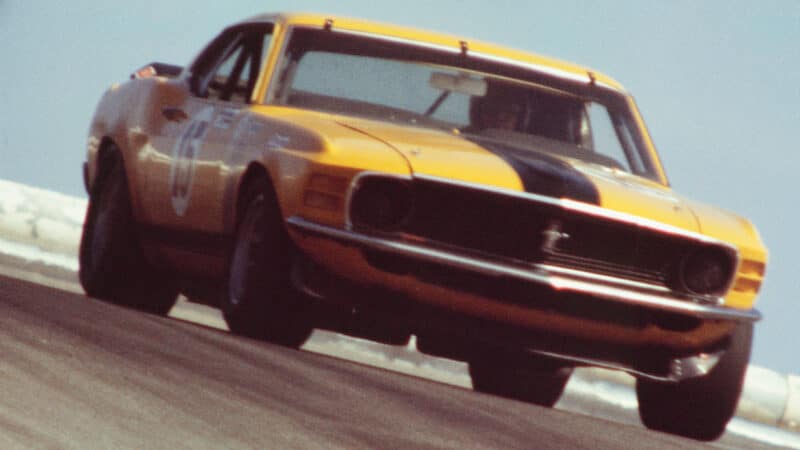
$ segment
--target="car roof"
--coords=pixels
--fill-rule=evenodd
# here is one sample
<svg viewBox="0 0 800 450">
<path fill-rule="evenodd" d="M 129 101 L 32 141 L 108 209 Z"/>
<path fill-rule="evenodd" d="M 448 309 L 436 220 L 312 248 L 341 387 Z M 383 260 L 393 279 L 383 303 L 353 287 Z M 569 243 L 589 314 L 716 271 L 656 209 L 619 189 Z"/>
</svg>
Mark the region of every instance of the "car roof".
<svg viewBox="0 0 800 450">
<path fill-rule="evenodd" d="M 613 90 L 625 93 L 623 86 L 611 77 L 586 67 L 533 53 L 462 37 L 407 27 L 339 16 L 310 13 L 282 12 L 258 15 L 245 20 L 240 23 L 266 22 L 277 23 L 287 26 L 304 26 L 325 28 L 328 23 L 333 30 L 342 30 L 392 38 L 412 42 L 450 48 L 460 51 L 464 42 L 470 53 L 476 53 L 512 63 L 528 65 L 533 69 L 569 79 L 587 82 L 595 82 Z"/>
</svg>

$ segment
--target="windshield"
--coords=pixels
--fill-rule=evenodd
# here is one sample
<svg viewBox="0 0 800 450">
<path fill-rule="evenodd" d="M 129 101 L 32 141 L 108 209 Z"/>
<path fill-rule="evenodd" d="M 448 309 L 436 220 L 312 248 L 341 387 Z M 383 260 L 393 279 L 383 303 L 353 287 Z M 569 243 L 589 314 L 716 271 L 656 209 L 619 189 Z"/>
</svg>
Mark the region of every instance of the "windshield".
<svg viewBox="0 0 800 450">
<path fill-rule="evenodd" d="M 549 80 L 539 74 L 456 54 L 366 37 L 295 28 L 286 50 L 273 94 L 274 103 L 413 126 L 435 127 L 476 140 L 496 140 L 525 149 L 558 154 L 658 180 L 655 170 L 642 144 L 641 135 L 622 95 L 610 91 L 558 80 Z"/>
</svg>

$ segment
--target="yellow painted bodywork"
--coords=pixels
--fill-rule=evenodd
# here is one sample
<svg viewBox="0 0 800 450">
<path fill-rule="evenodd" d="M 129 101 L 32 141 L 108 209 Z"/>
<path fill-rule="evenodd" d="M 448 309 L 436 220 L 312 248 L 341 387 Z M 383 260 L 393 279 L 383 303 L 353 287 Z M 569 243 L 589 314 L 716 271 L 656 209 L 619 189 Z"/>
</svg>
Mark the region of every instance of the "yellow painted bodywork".
<svg viewBox="0 0 800 450">
<path fill-rule="evenodd" d="M 87 161 L 90 186 L 97 176 L 97 152 L 111 141 L 121 150 L 126 166 L 135 218 L 139 223 L 160 228 L 227 236 L 233 235 L 243 174 L 254 165 L 263 167 L 272 180 L 284 217 L 297 216 L 321 224 L 344 228 L 346 193 L 353 177 L 368 170 L 402 177 L 423 174 L 523 192 L 522 182 L 511 167 L 494 154 L 452 132 L 420 128 L 261 103 L 267 96 L 287 30 L 294 26 L 323 27 L 328 17 L 306 14 L 262 16 L 250 20 L 274 22 L 272 45 L 249 105 L 192 98 L 183 80 L 156 78 L 138 80 L 113 87 L 102 97 L 90 127 Z M 632 99 L 616 81 L 592 70 L 594 79 L 627 98 L 656 168 L 656 181 L 575 161 L 568 161 L 596 184 L 600 194 L 600 207 L 706 235 L 736 246 L 741 260 L 733 287 L 725 298 L 727 307 L 751 309 L 765 274 L 766 250 L 753 226 L 743 218 L 683 198 L 671 191 L 654 147 Z M 294 233 L 290 236 L 303 252 L 335 274 L 367 283 L 388 286 L 419 301 L 502 322 L 588 338 L 598 337 L 619 343 L 695 348 L 726 335 L 731 325 L 709 322 L 690 333 L 669 332 L 652 327 L 639 331 L 502 304 L 489 299 L 425 283 L 407 276 L 384 273 L 369 265 L 357 249 Z M 515 61 L 589 80 L 589 69 L 576 65 L 468 39 L 364 21 L 333 17 L 334 28 L 459 49 L 464 41 L 471 51 Z M 169 180 L 176 163 L 175 150 L 187 124 L 167 121 L 161 111 L 164 106 L 181 106 L 190 117 L 206 108 L 213 108 L 209 131 L 194 162 L 192 191 L 185 212 L 179 216 L 170 201 Z M 148 254 L 175 269 L 193 274 L 219 276 L 225 261 L 152 245 Z M 231 122 L 216 122 L 226 113 Z"/>
</svg>

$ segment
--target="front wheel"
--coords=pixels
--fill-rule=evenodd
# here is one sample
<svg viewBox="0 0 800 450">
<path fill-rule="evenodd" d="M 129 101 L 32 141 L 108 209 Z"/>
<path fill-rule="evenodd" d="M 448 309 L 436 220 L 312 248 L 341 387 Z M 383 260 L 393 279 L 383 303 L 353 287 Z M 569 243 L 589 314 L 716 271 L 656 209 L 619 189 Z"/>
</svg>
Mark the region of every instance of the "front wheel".
<svg viewBox="0 0 800 450">
<path fill-rule="evenodd" d="M 221 303 L 221 310 L 230 330 L 234 333 L 269 341 L 290 347 L 300 347 L 314 330 L 308 315 L 306 299 L 292 287 L 290 279 L 291 257 L 291 245 L 282 224 L 282 215 L 266 181 L 259 180 L 252 183 L 245 197 L 246 208 L 238 226 L 234 245 L 229 261 L 229 270 L 227 284 Z"/>
<path fill-rule="evenodd" d="M 753 324 L 743 324 L 738 326 L 731 337 L 730 346 L 710 372 L 702 377 L 689 379 L 675 383 L 658 382 L 642 379 L 637 379 L 636 390 L 639 406 L 639 412 L 642 422 L 649 428 L 700 440 L 708 441 L 717 439 L 725 430 L 726 425 L 735 412 L 742 389 L 750 355 L 753 332 Z"/>
<path fill-rule="evenodd" d="M 91 192 L 82 233 L 79 252 L 79 281 L 88 295 L 102 300 L 151 313 L 162 315 L 167 314 L 177 300 L 178 291 L 165 277 L 152 269 L 145 261 L 135 231 L 127 179 L 122 159 L 116 146 L 106 149 L 101 165 L 101 172 Z"/>
<path fill-rule="evenodd" d="M 537 358 L 527 356 L 510 359 L 481 358 L 469 362 L 469 373 L 471 377 L 474 389 L 478 391 L 548 407 L 554 406 L 561 396 L 571 375 L 573 369 L 569 367 L 561 367 L 548 360 L 541 360 Z"/>
</svg>

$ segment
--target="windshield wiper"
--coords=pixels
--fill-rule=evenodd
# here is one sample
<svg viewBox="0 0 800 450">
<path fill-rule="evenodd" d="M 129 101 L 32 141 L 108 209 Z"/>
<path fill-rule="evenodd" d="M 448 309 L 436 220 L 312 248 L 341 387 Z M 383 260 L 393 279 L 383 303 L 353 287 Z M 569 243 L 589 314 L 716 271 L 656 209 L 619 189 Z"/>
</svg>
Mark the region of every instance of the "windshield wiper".
<svg viewBox="0 0 800 450">
<path fill-rule="evenodd" d="M 438 108 L 450 95 L 450 91 L 443 91 L 440 95 L 431 105 L 424 114 L 426 117 L 430 117 Z"/>
</svg>

